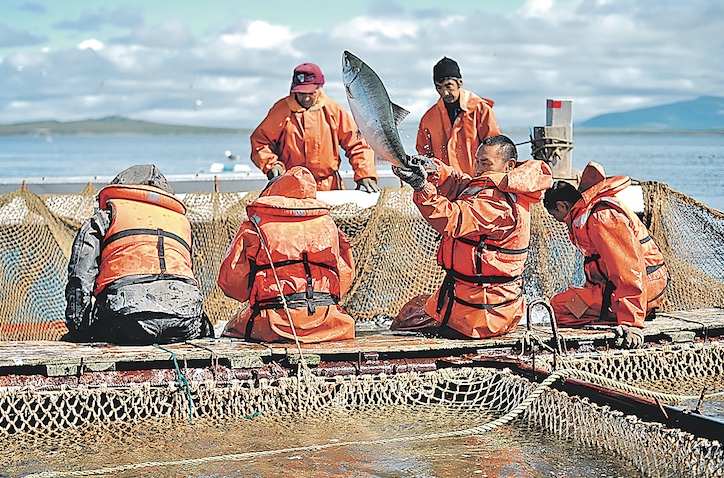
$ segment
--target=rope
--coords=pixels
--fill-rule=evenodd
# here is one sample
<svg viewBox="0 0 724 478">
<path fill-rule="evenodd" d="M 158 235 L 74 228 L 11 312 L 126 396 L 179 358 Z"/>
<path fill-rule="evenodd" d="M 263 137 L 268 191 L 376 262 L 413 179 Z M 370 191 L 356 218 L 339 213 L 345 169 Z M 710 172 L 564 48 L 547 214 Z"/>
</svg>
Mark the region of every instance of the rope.
<svg viewBox="0 0 724 478">
<path fill-rule="evenodd" d="M 317 445 L 223 455 L 173 461 L 163 461 L 139 463 L 89 470 L 82 470 L 62 472 L 51 471 L 25 475 L 28 478 L 36 478 L 103 475 L 145 468 L 167 466 L 195 465 L 223 461 L 239 461 L 252 458 L 290 453 L 305 452 L 315 452 L 326 449 L 347 446 L 372 446 L 423 440 L 451 438 L 485 433 L 510 422 L 516 418 L 522 413 L 546 390 L 557 380 L 565 376 L 564 371 L 557 371 L 552 373 L 515 408 L 501 417 L 479 426 L 447 432 L 372 440 L 341 442 Z"/>
<path fill-rule="evenodd" d="M 189 420 L 191 425 L 193 425 L 193 400 L 192 400 L 189 382 L 180 370 L 176 356 L 174 352 L 161 346 L 158 344 L 153 344 L 153 346 L 158 348 L 171 354 L 172 359 L 178 376 L 179 385 L 181 388 L 185 388 L 189 404 Z"/>
<path fill-rule="evenodd" d="M 604 386 L 622 391 L 645 398 L 670 402 L 678 402 L 686 400 L 700 399 L 701 397 L 712 398 L 724 397 L 724 391 L 713 393 L 697 395 L 681 395 L 658 392 L 637 387 L 621 382 L 578 369 L 560 369 L 561 375 L 566 378 L 580 378 L 585 379 L 595 384 Z"/>
</svg>

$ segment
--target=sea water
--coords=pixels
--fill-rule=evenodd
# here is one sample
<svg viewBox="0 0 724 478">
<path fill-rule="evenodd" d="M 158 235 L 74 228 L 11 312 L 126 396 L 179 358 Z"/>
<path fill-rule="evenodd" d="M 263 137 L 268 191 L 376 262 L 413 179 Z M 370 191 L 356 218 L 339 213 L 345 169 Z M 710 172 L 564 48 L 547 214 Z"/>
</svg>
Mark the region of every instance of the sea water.
<svg viewBox="0 0 724 478">
<path fill-rule="evenodd" d="M 164 174 L 177 174 L 213 172 L 212 168 L 232 171 L 234 167 L 257 170 L 250 160 L 249 133 L 234 135 L 97 136 L 0 136 L 0 177 L 15 178 L 76 176 L 113 176 L 132 164 L 156 164 Z M 642 181 L 659 181 L 720 211 L 724 209 L 724 134 L 644 133 L 591 133 L 580 131 L 574 133 L 573 167 L 580 170 L 590 161 L 602 163 L 608 175 L 625 174 Z M 414 152 L 415 130 L 401 130 L 401 138 L 408 153 Z M 520 129 L 507 132 L 517 144 L 529 140 L 529 131 Z M 522 158 L 530 157 L 530 144 L 521 144 L 518 155 Z M 343 157 L 342 170 L 351 170 L 349 163 Z M 379 169 L 389 169 L 388 165 L 380 164 Z"/>
</svg>

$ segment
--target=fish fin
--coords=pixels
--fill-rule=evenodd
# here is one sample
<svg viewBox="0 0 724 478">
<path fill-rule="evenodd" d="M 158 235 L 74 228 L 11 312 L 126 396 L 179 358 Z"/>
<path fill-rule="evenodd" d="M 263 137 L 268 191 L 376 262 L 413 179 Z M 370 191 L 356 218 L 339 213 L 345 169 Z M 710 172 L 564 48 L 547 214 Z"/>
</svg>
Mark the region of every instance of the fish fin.
<svg viewBox="0 0 724 478">
<path fill-rule="evenodd" d="M 403 108 L 393 103 L 391 103 L 392 110 L 394 119 L 396 125 L 398 125 L 411 113 Z"/>
</svg>

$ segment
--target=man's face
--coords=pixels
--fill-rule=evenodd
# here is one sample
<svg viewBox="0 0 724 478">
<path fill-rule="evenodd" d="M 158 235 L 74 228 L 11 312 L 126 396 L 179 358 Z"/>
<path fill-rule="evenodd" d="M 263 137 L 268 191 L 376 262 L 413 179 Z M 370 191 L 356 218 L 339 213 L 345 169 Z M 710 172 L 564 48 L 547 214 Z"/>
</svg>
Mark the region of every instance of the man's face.
<svg viewBox="0 0 724 478">
<path fill-rule="evenodd" d="M 475 155 L 474 168 L 475 175 L 478 176 L 488 172 L 507 172 L 511 170 L 515 167 L 515 160 L 511 159 L 506 161 L 501 151 L 501 145 L 481 145 L 478 149 Z"/>
<path fill-rule="evenodd" d="M 547 209 L 548 213 L 552 216 L 559 222 L 564 222 L 566 215 L 567 217 L 570 208 L 567 202 L 561 201 L 557 201 L 553 209 Z"/>
<path fill-rule="evenodd" d="M 317 103 L 321 93 L 319 86 L 315 91 L 311 93 L 295 93 L 295 98 L 298 104 L 304 108 L 308 109 Z"/>
<path fill-rule="evenodd" d="M 460 93 L 460 89 L 462 85 L 462 79 L 448 78 L 441 82 L 435 82 L 435 87 L 438 93 L 445 103 L 453 103 L 459 100 Z"/>
</svg>

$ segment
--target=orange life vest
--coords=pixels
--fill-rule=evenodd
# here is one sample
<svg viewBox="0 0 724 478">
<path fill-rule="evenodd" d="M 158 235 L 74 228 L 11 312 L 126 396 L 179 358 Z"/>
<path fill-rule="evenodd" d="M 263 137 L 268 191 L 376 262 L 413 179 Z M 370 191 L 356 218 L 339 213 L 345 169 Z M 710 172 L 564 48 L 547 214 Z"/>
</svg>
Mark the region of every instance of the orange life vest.
<svg viewBox="0 0 724 478">
<path fill-rule="evenodd" d="M 192 270 L 191 236 L 191 227 L 182 202 L 172 194 L 154 186 L 113 184 L 105 187 L 99 194 L 100 209 L 110 209 L 112 216 L 110 226 L 102 242 L 101 262 L 94 292 L 96 296 L 109 284 L 123 277 L 134 276 L 180 276 L 195 280 Z"/>
<path fill-rule="evenodd" d="M 514 194 L 500 191 L 511 206 L 515 220 L 515 227 L 503 238 L 494 240 L 484 236 L 472 237 L 444 237 L 438 250 L 438 263 L 448 272 L 438 295 L 437 312 L 441 311 L 447 297 L 448 303 L 442 322 L 444 326 L 450 317 L 454 302 L 459 302 L 467 306 L 484 309 L 505 305 L 518 299 L 522 293 L 522 287 L 518 296 L 499 304 L 472 304 L 455 295 L 454 281 L 461 281 L 478 285 L 489 284 L 504 284 L 518 280 L 523 272 L 527 256 L 530 239 L 530 202 L 520 199 Z M 496 187 L 486 180 L 484 185 L 476 185 L 474 180 L 458 198 L 463 199 L 467 196 L 474 196 L 486 189 Z"/>
<path fill-rule="evenodd" d="M 317 307 L 334 305 L 339 302 L 341 291 L 338 268 L 339 246 L 339 232 L 332 218 L 328 215 L 329 205 L 315 199 L 292 199 L 275 196 L 260 199 L 246 207 L 249 220 L 255 225 L 266 247 L 260 247 L 256 259 L 252 262 L 249 285 L 251 289 L 249 303 L 256 316 L 263 309 L 284 309 L 283 294 L 287 307 L 293 310 L 305 308 L 304 316 L 313 316 Z M 251 337 L 253 320 L 249 320 L 247 337 Z M 280 292 L 274 276 L 274 270 L 283 288 Z M 271 253 L 274 269 L 273 271 L 267 250 Z"/>
<path fill-rule="evenodd" d="M 592 283 L 602 283 L 608 280 L 602 269 L 601 257 L 596 251 L 595 246 L 588 240 L 586 228 L 587 221 L 593 211 L 602 208 L 609 207 L 628 217 L 635 235 L 642 247 L 648 276 L 664 265 L 663 257 L 648 231 L 635 214 L 614 196 L 603 196 L 595 199 L 589 203 L 587 207 L 577 212 L 572 221 L 573 229 L 570 234 L 571 241 L 580 249 L 584 256 L 584 270 L 587 280 Z"/>
</svg>

